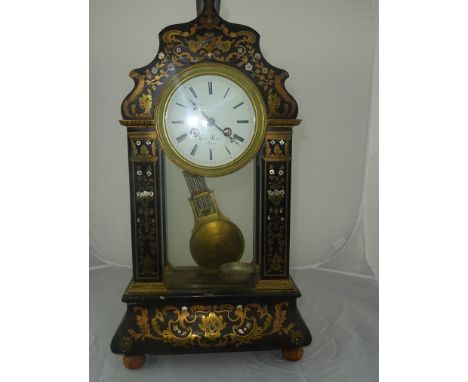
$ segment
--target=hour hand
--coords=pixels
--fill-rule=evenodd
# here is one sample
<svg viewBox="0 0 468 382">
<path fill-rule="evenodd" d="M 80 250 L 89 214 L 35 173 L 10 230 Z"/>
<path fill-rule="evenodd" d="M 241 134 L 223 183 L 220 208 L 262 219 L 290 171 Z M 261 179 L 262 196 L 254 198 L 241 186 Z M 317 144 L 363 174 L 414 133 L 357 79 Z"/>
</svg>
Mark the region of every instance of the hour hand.
<svg viewBox="0 0 468 382">
<path fill-rule="evenodd" d="M 196 103 L 189 98 L 187 99 L 192 103 L 193 107 L 193 110 L 197 110 L 201 112 L 205 115 L 202 110 L 199 104 Z"/>
<path fill-rule="evenodd" d="M 223 135 L 230 139 L 231 143 L 234 142 L 237 144 L 239 143 L 231 136 L 232 134 L 232 129 L 228 127 L 227 127 L 223 129 L 216 124 L 214 124 L 215 127 L 223 133 Z"/>
<path fill-rule="evenodd" d="M 192 104 L 194 107 L 194 109 L 198 109 L 199 111 L 199 106 L 193 101 L 189 98 L 188 99 Z"/>
</svg>

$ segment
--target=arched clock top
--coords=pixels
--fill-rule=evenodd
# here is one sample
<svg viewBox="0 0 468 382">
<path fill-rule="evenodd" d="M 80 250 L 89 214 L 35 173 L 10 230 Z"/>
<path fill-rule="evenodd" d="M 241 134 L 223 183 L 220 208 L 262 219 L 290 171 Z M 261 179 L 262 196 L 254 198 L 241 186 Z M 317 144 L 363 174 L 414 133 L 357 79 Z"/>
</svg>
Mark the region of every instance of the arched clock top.
<svg viewBox="0 0 468 382">
<path fill-rule="evenodd" d="M 183 69 L 199 63 L 218 63 L 235 67 L 249 77 L 259 89 L 267 107 L 267 118 L 272 119 L 294 119 L 297 115 L 297 103 L 284 87 L 284 82 L 289 77 L 286 71 L 277 68 L 268 63 L 261 52 L 259 45 L 260 35 L 252 28 L 242 25 L 230 23 L 222 19 L 216 11 L 212 0 L 206 0 L 202 11 L 199 16 L 190 22 L 166 27 L 159 33 L 159 51 L 151 63 L 143 67 L 130 71 L 130 77 L 134 79 L 135 85 L 132 91 L 123 101 L 121 111 L 124 120 L 153 120 L 156 102 L 162 89 L 167 82 Z"/>
</svg>

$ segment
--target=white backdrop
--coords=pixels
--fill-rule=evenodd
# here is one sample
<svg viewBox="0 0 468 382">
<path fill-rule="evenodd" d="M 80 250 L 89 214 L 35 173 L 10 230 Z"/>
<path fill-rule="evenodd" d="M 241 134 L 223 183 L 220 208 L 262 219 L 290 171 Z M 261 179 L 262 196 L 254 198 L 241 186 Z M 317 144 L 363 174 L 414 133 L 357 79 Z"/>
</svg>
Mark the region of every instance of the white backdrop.
<svg viewBox="0 0 468 382">
<path fill-rule="evenodd" d="M 299 116 L 303 122 L 294 132 L 291 244 L 291 266 L 320 266 L 353 273 L 378 274 L 377 165 L 378 161 L 376 48 L 377 22 L 374 2 L 370 0 L 300 0 L 285 2 L 281 0 L 222 0 L 221 16 L 229 21 L 251 26 L 261 34 L 261 49 L 269 62 L 288 71 L 290 76 L 285 85 L 298 102 Z M 157 52 L 159 30 L 168 25 L 188 21 L 195 17 L 195 0 L 162 1 L 148 0 L 92 0 L 90 4 L 90 249 L 92 266 L 104 262 L 131 265 L 130 211 L 125 128 L 119 125 L 121 101 L 132 88 L 133 82 L 128 76 L 129 70 L 148 64 Z"/>
</svg>

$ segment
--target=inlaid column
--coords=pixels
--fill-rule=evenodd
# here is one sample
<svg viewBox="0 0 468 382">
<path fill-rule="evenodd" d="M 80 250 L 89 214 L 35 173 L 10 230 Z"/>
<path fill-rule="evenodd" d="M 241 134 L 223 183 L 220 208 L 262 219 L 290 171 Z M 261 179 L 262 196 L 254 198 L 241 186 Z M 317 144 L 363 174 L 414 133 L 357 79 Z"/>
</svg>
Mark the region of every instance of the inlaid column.
<svg viewBox="0 0 468 382">
<path fill-rule="evenodd" d="M 260 174 L 259 194 L 257 200 L 260 218 L 257 222 L 257 231 L 260 232 L 258 245 L 257 249 L 261 266 L 261 280 L 274 280 L 289 279 L 290 218 L 291 177 L 292 131 L 292 126 L 299 124 L 301 120 L 282 120 L 270 121 L 261 152 L 257 159 L 257 170 Z"/>
<path fill-rule="evenodd" d="M 133 121 L 121 121 L 127 125 L 129 164 L 131 214 L 132 257 L 133 267 L 133 281 L 162 282 L 164 240 L 162 228 L 162 189 L 159 185 L 161 181 L 160 157 L 156 135 L 154 129 L 129 126 Z"/>
</svg>

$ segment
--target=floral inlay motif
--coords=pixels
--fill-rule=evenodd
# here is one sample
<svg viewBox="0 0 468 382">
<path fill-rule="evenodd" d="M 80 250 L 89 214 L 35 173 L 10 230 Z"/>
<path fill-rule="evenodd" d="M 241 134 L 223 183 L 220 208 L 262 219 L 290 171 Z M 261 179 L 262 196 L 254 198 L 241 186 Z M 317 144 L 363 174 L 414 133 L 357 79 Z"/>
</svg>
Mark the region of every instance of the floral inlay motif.
<svg viewBox="0 0 468 382">
<path fill-rule="evenodd" d="M 135 80 L 135 87 L 122 103 L 122 114 L 125 119 L 152 119 L 155 103 L 162 86 L 182 69 L 197 63 L 208 62 L 214 62 L 231 65 L 236 67 L 250 77 L 260 90 L 268 107 L 268 117 L 273 118 L 295 118 L 297 114 L 297 103 L 284 88 L 284 82 L 288 75 L 285 71 L 275 68 L 266 61 L 260 51 L 257 32 L 248 27 L 229 23 L 220 18 L 214 9 L 212 2 L 208 1 L 203 13 L 196 19 L 189 23 L 166 28 L 161 37 L 159 52 L 153 62 L 143 68 L 134 70 L 129 74 Z"/>
<path fill-rule="evenodd" d="M 137 264 L 137 268 L 140 276 L 154 276 L 157 274 L 156 251 L 157 250 L 155 238 L 157 233 L 155 198 L 156 194 L 153 173 L 154 162 L 144 163 L 146 162 L 137 162 L 133 164 L 135 174 L 134 181 L 135 193 L 136 197 L 134 202 L 135 224 L 135 245 Z M 152 145 L 154 141 L 150 141 L 150 145 L 146 145 L 144 141 L 140 146 L 147 147 Z"/>
<path fill-rule="evenodd" d="M 131 160 L 134 161 L 153 161 L 157 160 L 156 151 L 156 145 L 154 139 L 147 139 L 143 141 L 140 139 L 130 138 Z"/>
<path fill-rule="evenodd" d="M 281 302 L 272 306 L 250 303 L 243 307 L 239 305 L 236 307 L 230 304 L 218 305 L 193 305 L 184 310 L 174 306 L 167 306 L 159 308 L 149 308 L 137 306 L 133 308 L 136 315 L 135 327 L 128 330 L 128 336 L 123 337 L 119 343 L 122 351 L 129 351 L 135 342 L 149 340 L 162 341 L 174 347 L 185 347 L 198 346 L 204 348 L 218 348 L 232 345 L 237 348 L 246 344 L 251 344 L 273 334 L 287 336 L 292 345 L 300 345 L 304 338 L 303 333 L 295 328 L 295 323 L 288 321 L 287 315 L 289 302 Z"/>
<path fill-rule="evenodd" d="M 265 245 L 266 252 L 265 256 L 266 264 L 266 274 L 287 274 L 287 266 L 286 262 L 288 247 L 286 218 L 287 206 L 286 192 L 287 188 L 287 181 L 285 176 L 286 166 L 285 162 L 274 161 L 272 162 L 267 162 L 267 171 L 268 169 L 266 196 L 267 200 L 266 207 L 266 228 Z M 275 147 L 279 147 L 279 143 L 274 142 Z"/>
<path fill-rule="evenodd" d="M 203 330 L 204 336 L 209 339 L 216 339 L 221 337 L 221 332 L 225 328 L 227 324 L 223 322 L 223 317 L 214 313 L 215 312 L 211 312 L 206 316 L 202 316 L 202 322 L 198 327 Z"/>
</svg>

